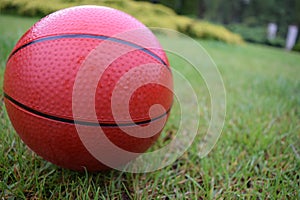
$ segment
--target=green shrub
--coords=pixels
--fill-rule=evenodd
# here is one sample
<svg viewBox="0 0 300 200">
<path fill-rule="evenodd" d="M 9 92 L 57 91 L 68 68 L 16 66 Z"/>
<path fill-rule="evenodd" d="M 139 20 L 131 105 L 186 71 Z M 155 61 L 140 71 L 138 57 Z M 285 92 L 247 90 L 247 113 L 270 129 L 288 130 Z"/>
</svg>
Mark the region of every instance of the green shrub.
<svg viewBox="0 0 300 200">
<path fill-rule="evenodd" d="M 49 1 L 33 0 L 12 0 L 14 1 L 6 0 L 0 0 L 0 11 L 5 12 L 16 14 L 20 15 L 33 17 L 34 16 L 42 17 L 50 13 L 57 11 L 57 10 L 65 8 L 76 5 L 76 3 L 66 2 L 63 0 L 53 0 Z"/>
<path fill-rule="evenodd" d="M 251 42 L 258 43 L 264 43 L 266 40 L 267 33 L 266 31 L 266 27 L 251 27 L 246 25 L 240 24 L 232 24 L 227 26 L 228 29 L 242 36 L 244 40 Z"/>
<path fill-rule="evenodd" d="M 286 42 L 284 38 L 278 37 L 273 40 L 266 40 L 265 44 L 270 45 L 268 46 L 281 47 L 279 48 L 285 47 L 285 42 Z"/>
<path fill-rule="evenodd" d="M 298 44 L 297 42 L 293 48 L 293 51 L 297 51 L 300 52 L 300 41 L 298 41 Z"/>
<path fill-rule="evenodd" d="M 228 43 L 242 43 L 242 39 L 239 35 L 235 34 L 234 34 L 224 27 L 219 25 L 214 25 L 208 22 L 202 21 L 196 20 L 198 21 L 193 21 L 185 27 L 180 28 L 181 31 L 186 33 L 197 38 L 212 39 L 221 41 L 225 41 Z"/>
<path fill-rule="evenodd" d="M 264 44 L 271 46 L 278 47 L 284 47 L 285 43 L 285 38 L 281 37 L 278 33 L 276 38 L 272 40 L 268 40 L 267 35 L 267 27 L 259 26 L 252 26 L 241 24 L 231 24 L 226 27 L 233 32 L 238 34 L 242 36 L 244 40 L 248 41 L 248 42 Z"/>
<path fill-rule="evenodd" d="M 77 5 L 99 5 L 112 7 L 123 11 L 130 14 L 140 20 L 141 22 L 150 27 L 159 27 L 172 29 L 180 31 L 188 35 L 198 38 L 211 39 L 223 41 L 229 43 L 238 44 L 243 43 L 243 39 L 238 35 L 231 32 L 227 29 L 221 26 L 211 24 L 211 23 L 201 21 L 178 15 L 171 9 L 162 5 L 156 4 L 154 5 L 148 2 L 136 2 L 132 0 L 121 1 L 111 0 L 56 0 L 47 1 L 35 0 L 0 0 L 0 11 L 27 16 L 37 16 L 41 17 L 61 9 Z"/>
</svg>

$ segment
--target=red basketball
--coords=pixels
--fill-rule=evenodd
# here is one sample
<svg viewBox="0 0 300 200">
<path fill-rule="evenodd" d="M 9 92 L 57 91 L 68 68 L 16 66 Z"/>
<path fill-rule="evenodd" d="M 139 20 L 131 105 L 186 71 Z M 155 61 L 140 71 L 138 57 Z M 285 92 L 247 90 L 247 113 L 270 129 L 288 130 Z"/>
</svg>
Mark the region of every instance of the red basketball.
<svg viewBox="0 0 300 200">
<path fill-rule="evenodd" d="M 94 149 L 93 145 L 97 146 L 97 154 L 105 154 L 121 160 L 122 155 L 114 155 L 97 137 L 100 126 L 104 134 L 116 147 L 129 152 L 143 153 L 156 141 L 169 114 L 173 100 L 172 87 L 172 76 L 166 55 L 156 38 L 149 29 L 136 19 L 120 11 L 106 7 L 90 6 L 79 6 L 57 11 L 42 19 L 27 31 L 17 43 L 8 59 L 4 79 L 4 92 L 6 109 L 14 128 L 21 138 L 32 150 L 45 159 L 59 166 L 75 170 L 81 170 L 85 168 L 90 171 L 102 170 L 112 167 L 96 158 L 90 149 Z M 152 109 L 155 104 L 160 104 L 160 109 Z M 122 165 L 129 161 L 125 159 L 118 164 Z M 127 133 L 127 129 L 136 136 Z M 163 122 L 162 126 L 156 125 Z"/>
</svg>

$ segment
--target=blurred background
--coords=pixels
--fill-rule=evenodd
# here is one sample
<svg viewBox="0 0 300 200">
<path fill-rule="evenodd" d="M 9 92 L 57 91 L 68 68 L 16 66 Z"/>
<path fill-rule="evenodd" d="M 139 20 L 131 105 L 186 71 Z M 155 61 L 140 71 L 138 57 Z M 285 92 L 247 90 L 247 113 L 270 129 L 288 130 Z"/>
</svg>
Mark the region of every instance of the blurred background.
<svg viewBox="0 0 300 200">
<path fill-rule="evenodd" d="M 246 41 L 280 47 L 286 47 L 289 49 L 299 50 L 299 43 L 295 48 L 293 44 L 291 46 L 286 46 L 286 40 L 289 34 L 296 34 L 290 40 L 296 41 L 298 35 L 295 26 L 300 24 L 300 0 L 267 0 L 263 1 L 257 0 L 236 0 L 232 1 L 218 0 L 191 0 L 187 1 L 183 0 L 149 0 L 153 3 L 159 3 L 173 9 L 177 14 L 184 15 L 197 19 L 206 20 L 215 23 L 224 25 L 230 30 L 241 35 Z"/>
<path fill-rule="evenodd" d="M 298 31 L 298 27 L 300 23 L 300 0 L 267 0 L 263 1 L 255 0 L 236 0 L 232 1 L 218 0 L 151 0 L 145 1 L 137 0 L 113 1 L 105 0 L 101 1 L 97 0 L 56 0 L 50 1 L 28 0 L 16 0 L 12 1 L 6 0 L 0 0 L 0 12 L 6 14 L 16 14 L 24 16 L 31 16 L 41 17 L 62 8 L 81 4 L 92 4 L 110 6 L 124 11 L 132 15 L 140 20 L 148 26 L 163 27 L 174 29 L 194 37 L 198 38 L 220 40 L 229 43 L 242 43 L 245 41 L 283 48 L 290 50 L 300 51 L 300 44 Z"/>
</svg>

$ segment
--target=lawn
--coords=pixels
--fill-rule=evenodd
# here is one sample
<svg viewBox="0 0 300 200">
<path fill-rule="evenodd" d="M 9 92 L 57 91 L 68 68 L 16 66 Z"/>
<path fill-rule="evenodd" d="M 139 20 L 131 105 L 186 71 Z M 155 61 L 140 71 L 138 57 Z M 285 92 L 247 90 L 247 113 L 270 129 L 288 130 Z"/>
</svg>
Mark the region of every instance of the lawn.
<svg viewBox="0 0 300 200">
<path fill-rule="evenodd" d="M 199 42 L 209 53 L 219 68 L 225 84 L 227 100 L 227 111 L 225 124 L 220 138 L 217 144 L 207 157 L 200 159 L 197 155 L 197 146 L 195 142 L 176 162 L 169 166 L 151 173 L 135 174 L 120 172 L 115 170 L 98 173 L 81 173 L 59 168 L 45 161 L 30 151 L 21 141 L 10 123 L 2 102 L 0 110 L 0 197 L 6 199 L 98 199 L 216 199 L 220 198 L 231 199 L 300 199 L 300 65 L 300 54 L 267 47 L 249 44 L 239 45 L 230 45 L 215 41 L 204 41 Z M 2 85 L 6 59 L 18 39 L 37 19 L 0 15 L 0 98 L 3 103 Z M 205 129 L 206 124 L 205 113 L 210 116 L 210 109 L 206 91 L 202 93 L 203 98 L 202 123 L 200 129 Z M 164 131 L 162 137 L 176 131 L 176 106 Z M 170 60 L 173 67 L 178 70 L 186 69 L 183 62 L 178 62 L 177 58 L 170 56 Z M 200 84 L 197 92 L 205 91 L 205 84 Z M 164 145 L 161 138 L 153 148 Z M 194 78 L 192 72 L 184 72 Z"/>
</svg>

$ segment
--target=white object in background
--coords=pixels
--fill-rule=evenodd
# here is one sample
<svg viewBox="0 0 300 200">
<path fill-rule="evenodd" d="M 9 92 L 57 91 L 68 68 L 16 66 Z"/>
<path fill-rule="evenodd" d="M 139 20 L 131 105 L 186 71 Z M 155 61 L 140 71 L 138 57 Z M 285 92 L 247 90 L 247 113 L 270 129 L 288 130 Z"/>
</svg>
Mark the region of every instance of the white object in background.
<svg viewBox="0 0 300 200">
<path fill-rule="evenodd" d="M 286 48 L 287 50 L 291 50 L 294 46 L 297 38 L 298 32 L 298 27 L 295 25 L 290 25 L 288 28 L 288 32 L 286 42 Z"/>
<path fill-rule="evenodd" d="M 274 40 L 276 38 L 277 30 L 277 24 L 273 23 L 269 23 L 268 26 L 268 40 Z"/>
</svg>

